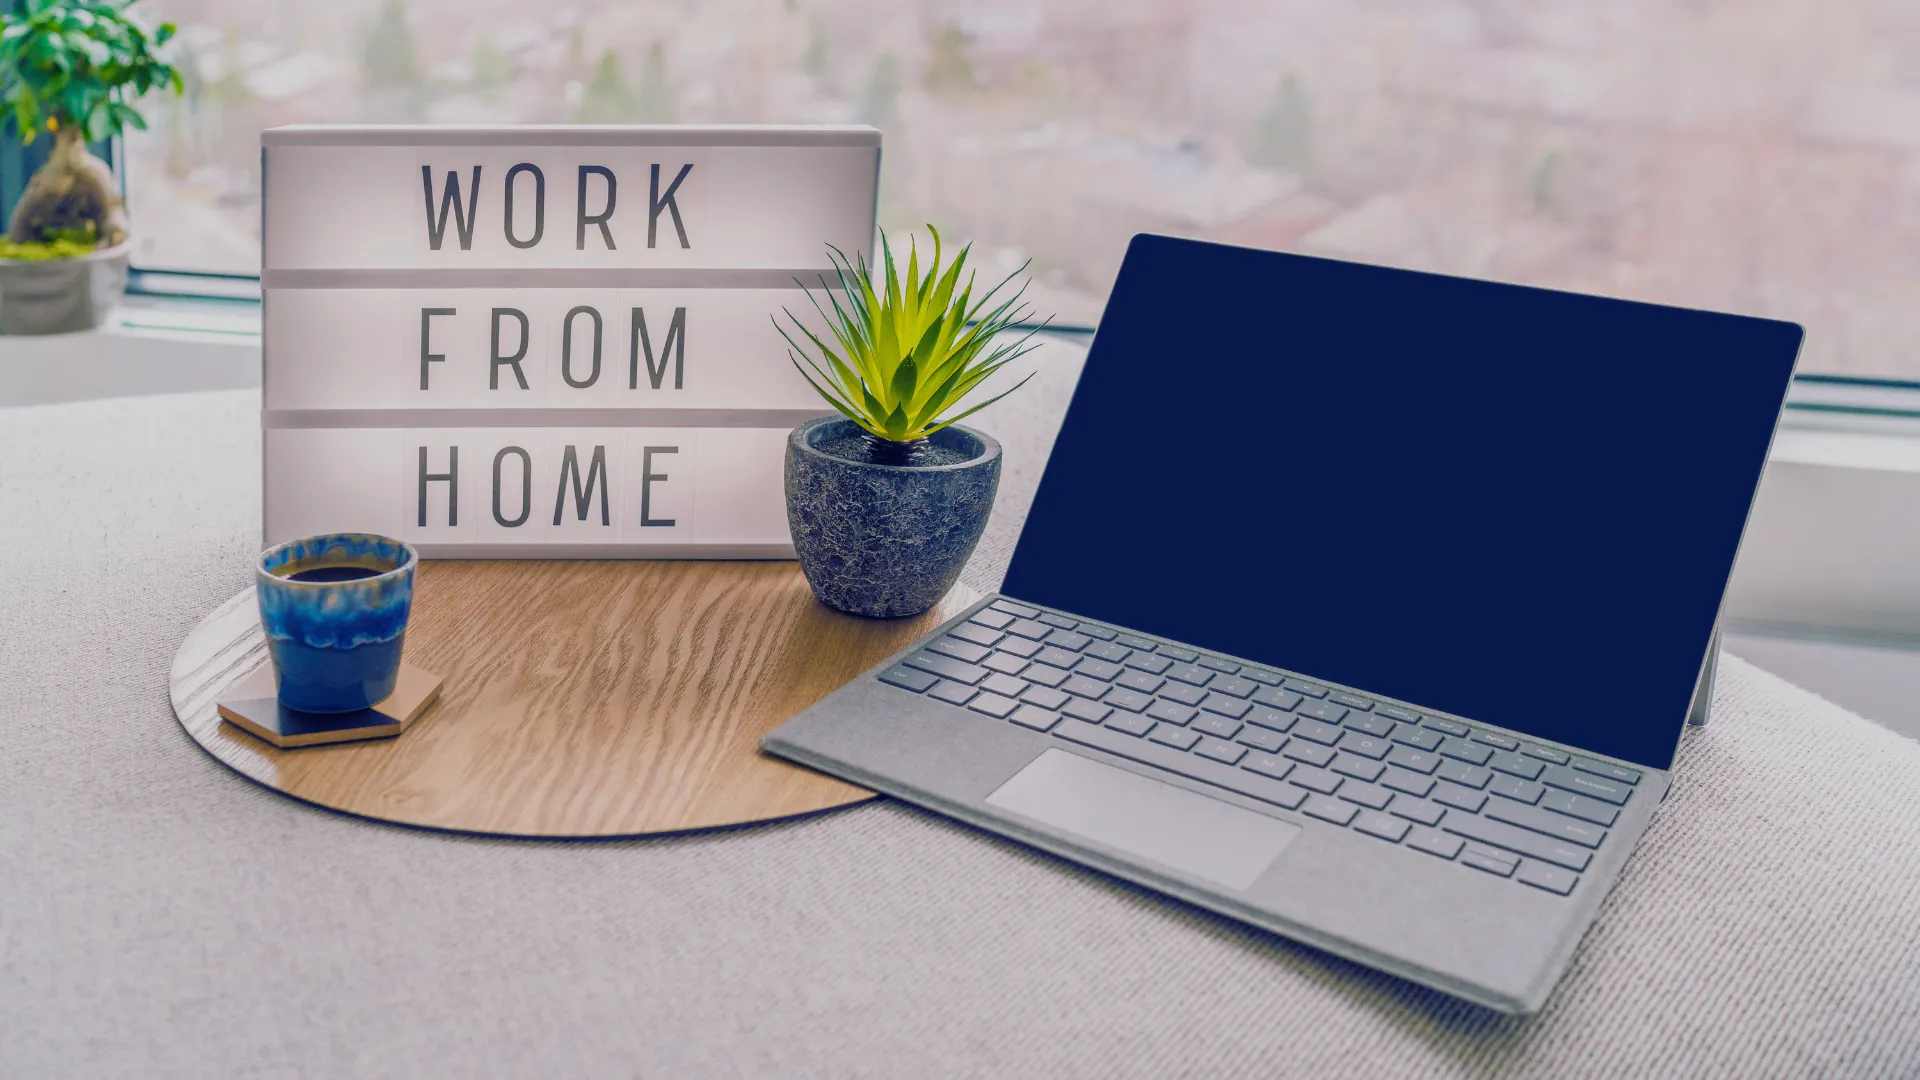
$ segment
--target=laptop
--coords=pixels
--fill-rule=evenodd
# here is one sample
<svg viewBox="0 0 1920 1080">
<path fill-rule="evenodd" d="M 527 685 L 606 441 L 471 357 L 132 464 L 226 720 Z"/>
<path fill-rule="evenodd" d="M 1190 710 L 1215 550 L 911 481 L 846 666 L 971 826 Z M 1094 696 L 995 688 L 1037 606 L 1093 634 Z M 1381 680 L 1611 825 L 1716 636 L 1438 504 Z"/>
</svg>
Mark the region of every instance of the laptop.
<svg viewBox="0 0 1920 1080">
<path fill-rule="evenodd" d="M 763 737 L 763 749 L 1145 887 L 1507 1014 L 1539 1010 L 1673 783 L 1676 748 L 1690 718 L 1705 720 L 1720 608 L 1803 337 L 1794 324 L 1141 234 L 1130 245 L 1000 590 Z"/>
</svg>

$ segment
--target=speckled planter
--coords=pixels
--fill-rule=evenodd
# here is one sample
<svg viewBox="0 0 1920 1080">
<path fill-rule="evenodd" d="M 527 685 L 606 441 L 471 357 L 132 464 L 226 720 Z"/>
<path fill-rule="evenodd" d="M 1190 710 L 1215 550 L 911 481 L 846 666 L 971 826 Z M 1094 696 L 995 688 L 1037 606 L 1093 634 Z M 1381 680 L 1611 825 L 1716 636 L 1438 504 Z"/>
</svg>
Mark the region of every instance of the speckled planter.
<svg viewBox="0 0 1920 1080">
<path fill-rule="evenodd" d="M 982 534 L 997 491 L 1002 453 L 1000 444 L 989 436 L 955 425 L 932 435 L 933 443 L 970 455 L 963 463 L 927 467 L 885 465 L 851 461 L 825 454 L 817 447 L 858 431 L 850 421 L 834 417 L 812 420 L 791 432 L 785 459 L 785 487 L 790 527 L 801 567 L 817 599 L 838 610 L 869 617 L 905 617 L 927 611 L 949 591 Z"/>
</svg>

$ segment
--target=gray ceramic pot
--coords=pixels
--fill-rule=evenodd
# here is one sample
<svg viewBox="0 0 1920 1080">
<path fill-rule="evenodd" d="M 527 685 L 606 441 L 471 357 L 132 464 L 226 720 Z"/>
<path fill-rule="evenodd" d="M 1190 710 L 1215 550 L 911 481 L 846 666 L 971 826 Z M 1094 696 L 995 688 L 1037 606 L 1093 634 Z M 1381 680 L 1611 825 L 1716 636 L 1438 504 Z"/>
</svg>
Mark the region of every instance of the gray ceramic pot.
<svg viewBox="0 0 1920 1080">
<path fill-rule="evenodd" d="M 938 466 L 896 466 L 848 460 L 822 452 L 819 447 L 858 433 L 859 428 L 843 418 L 831 417 L 809 421 L 790 434 L 785 461 L 785 489 L 791 530 L 801 567 L 817 599 L 838 610 L 870 617 L 904 617 L 927 611 L 950 590 L 984 530 L 997 490 L 1002 454 L 1001 445 L 989 436 L 955 425 L 932 435 L 930 443 L 966 455 L 966 461 Z"/>
<path fill-rule="evenodd" d="M 0 333 L 11 335 L 35 335 L 90 330 L 102 324 L 122 297 L 127 280 L 129 244 L 116 246 L 74 258 L 39 260 L 0 259 Z"/>
</svg>

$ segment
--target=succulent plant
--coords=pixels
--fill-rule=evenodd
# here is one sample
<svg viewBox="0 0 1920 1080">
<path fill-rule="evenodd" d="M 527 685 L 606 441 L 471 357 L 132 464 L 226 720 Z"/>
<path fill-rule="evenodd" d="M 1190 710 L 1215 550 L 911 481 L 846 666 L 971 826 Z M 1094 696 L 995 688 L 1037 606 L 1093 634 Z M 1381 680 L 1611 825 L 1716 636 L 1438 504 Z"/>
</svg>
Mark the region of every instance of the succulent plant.
<svg viewBox="0 0 1920 1080">
<path fill-rule="evenodd" d="M 1045 323 L 1033 326 L 1019 340 L 995 346 L 994 339 L 1014 326 L 1030 323 L 1031 308 L 1022 302 L 1025 285 L 996 303 L 994 297 L 1027 267 L 1020 267 L 974 301 L 974 275 L 965 269 L 971 244 L 943 268 L 940 234 L 929 224 L 934 250 L 923 275 L 914 241 L 904 275 L 899 274 L 885 231 L 880 232 L 882 264 L 870 269 L 864 258 L 849 259 L 839 248 L 828 246 L 838 288 L 822 278 L 824 301 L 803 282 L 798 282 L 824 321 L 835 344 L 829 344 L 787 310 L 791 329 L 774 321 L 791 347 L 789 358 L 818 393 L 839 412 L 874 438 L 896 444 L 913 444 L 1019 389 L 1032 375 L 989 399 L 953 413 L 989 377 L 1034 347 L 1028 341 Z M 800 337 L 814 346 L 811 355 Z"/>
</svg>

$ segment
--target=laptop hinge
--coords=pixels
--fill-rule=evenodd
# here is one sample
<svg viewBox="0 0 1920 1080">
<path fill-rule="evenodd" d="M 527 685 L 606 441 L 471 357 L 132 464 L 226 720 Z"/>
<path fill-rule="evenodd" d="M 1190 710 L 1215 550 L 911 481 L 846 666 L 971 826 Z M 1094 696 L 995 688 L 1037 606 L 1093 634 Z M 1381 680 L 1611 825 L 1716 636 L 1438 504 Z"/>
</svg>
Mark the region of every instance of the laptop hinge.
<svg viewBox="0 0 1920 1080">
<path fill-rule="evenodd" d="M 1717 624 L 1712 633 L 1690 706 L 1687 721 L 1689 726 L 1705 726 L 1710 716 L 1721 635 Z"/>
</svg>

